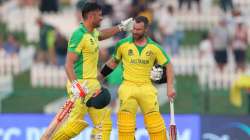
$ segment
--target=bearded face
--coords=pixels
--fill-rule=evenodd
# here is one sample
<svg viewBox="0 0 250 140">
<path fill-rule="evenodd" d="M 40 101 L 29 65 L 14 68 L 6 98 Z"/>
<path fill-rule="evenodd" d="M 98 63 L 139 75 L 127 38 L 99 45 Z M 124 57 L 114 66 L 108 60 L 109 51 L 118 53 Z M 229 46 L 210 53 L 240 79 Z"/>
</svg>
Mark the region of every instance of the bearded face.
<svg viewBox="0 0 250 140">
<path fill-rule="evenodd" d="M 145 36 L 146 30 L 144 26 L 144 23 L 142 22 L 138 22 L 140 23 L 135 22 L 133 28 L 133 32 L 132 30 L 133 37 L 135 40 L 139 40 L 143 38 Z"/>
</svg>

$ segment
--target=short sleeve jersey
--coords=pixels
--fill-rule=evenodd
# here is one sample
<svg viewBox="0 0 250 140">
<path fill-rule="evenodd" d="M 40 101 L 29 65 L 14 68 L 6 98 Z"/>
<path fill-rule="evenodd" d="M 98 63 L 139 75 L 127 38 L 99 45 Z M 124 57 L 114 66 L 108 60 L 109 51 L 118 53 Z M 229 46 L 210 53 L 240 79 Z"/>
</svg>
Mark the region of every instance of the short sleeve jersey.
<svg viewBox="0 0 250 140">
<path fill-rule="evenodd" d="M 68 45 L 67 51 L 70 52 L 76 53 L 79 57 L 79 59 L 75 62 L 74 67 L 74 72 L 76 73 L 77 79 L 95 79 L 97 76 L 97 68 L 99 53 L 98 39 L 99 33 L 96 29 L 91 33 L 87 31 L 86 27 L 81 23 L 79 27 L 75 30 L 71 37 L 69 42 Z"/>
<path fill-rule="evenodd" d="M 150 72 L 154 64 L 166 65 L 170 60 L 169 56 L 168 56 L 162 48 L 155 42 L 149 38 L 147 38 L 147 44 L 144 46 L 136 46 L 133 41 L 133 39 L 131 36 L 126 38 L 119 41 L 116 45 L 116 49 L 113 55 L 113 58 L 118 61 L 122 61 L 123 73 L 123 79 L 137 83 L 147 83 L 151 82 L 150 77 Z"/>
</svg>

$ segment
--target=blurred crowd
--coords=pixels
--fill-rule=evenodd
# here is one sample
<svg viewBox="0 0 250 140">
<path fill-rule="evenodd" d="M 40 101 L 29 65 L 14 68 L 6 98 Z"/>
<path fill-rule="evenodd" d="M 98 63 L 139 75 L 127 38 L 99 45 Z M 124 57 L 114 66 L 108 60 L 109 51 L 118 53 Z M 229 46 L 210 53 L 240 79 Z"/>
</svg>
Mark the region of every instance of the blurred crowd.
<svg viewBox="0 0 250 140">
<path fill-rule="evenodd" d="M 201 41 L 200 46 L 201 55 L 203 55 L 203 59 L 209 60 L 213 57 L 220 71 L 223 72 L 223 70 L 225 66 L 228 62 L 228 53 L 232 52 L 234 60 L 234 61 L 236 65 L 236 71 L 239 72 L 244 72 L 246 69 L 246 61 L 247 49 L 249 46 L 249 37 L 248 32 L 249 28 L 244 20 L 244 18 L 240 11 L 236 10 L 232 10 L 232 16 L 231 18 L 221 17 L 221 18 L 217 24 L 210 30 L 203 35 L 203 40 Z"/>
<path fill-rule="evenodd" d="M 3 51 L 8 55 L 14 56 L 18 54 L 20 50 L 20 44 L 17 39 L 15 35 L 14 34 L 10 34 L 8 35 L 6 40 L 5 41 L 1 35 L 0 38 L 0 51 Z"/>
<path fill-rule="evenodd" d="M 67 47 L 68 41 L 66 37 L 59 32 L 56 28 L 51 25 L 44 22 L 42 18 L 38 18 L 37 21 L 37 25 L 38 25 L 40 30 L 39 35 L 39 46 L 36 54 L 35 59 L 37 63 L 44 63 L 54 65 L 63 66 L 65 62 L 66 52 L 67 54 Z"/>
</svg>

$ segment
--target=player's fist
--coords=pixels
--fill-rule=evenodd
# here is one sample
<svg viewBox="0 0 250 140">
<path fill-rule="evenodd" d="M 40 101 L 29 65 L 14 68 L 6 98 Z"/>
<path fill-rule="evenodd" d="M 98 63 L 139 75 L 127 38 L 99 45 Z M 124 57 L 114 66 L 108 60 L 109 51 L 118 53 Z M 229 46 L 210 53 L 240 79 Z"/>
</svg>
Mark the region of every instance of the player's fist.
<svg viewBox="0 0 250 140">
<path fill-rule="evenodd" d="M 170 90 L 172 89 L 168 89 L 167 94 L 169 100 L 171 101 L 175 98 L 176 94 L 175 90 L 174 89 Z"/>
<path fill-rule="evenodd" d="M 130 18 L 122 21 L 121 22 L 118 26 L 119 30 L 122 31 L 131 31 L 132 30 L 134 21 L 133 18 Z"/>
<path fill-rule="evenodd" d="M 88 89 L 86 85 L 87 83 L 87 81 L 84 81 L 82 85 L 76 80 L 75 79 L 72 83 L 71 90 L 73 94 L 73 96 L 81 97 L 85 97 L 88 92 Z"/>
</svg>

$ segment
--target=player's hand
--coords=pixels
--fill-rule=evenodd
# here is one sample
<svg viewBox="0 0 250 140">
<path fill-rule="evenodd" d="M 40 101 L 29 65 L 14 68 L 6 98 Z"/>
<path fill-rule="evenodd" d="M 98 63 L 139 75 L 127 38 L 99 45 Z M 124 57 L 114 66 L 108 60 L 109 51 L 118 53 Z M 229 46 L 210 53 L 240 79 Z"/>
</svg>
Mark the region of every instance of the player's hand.
<svg viewBox="0 0 250 140">
<path fill-rule="evenodd" d="M 122 21 L 121 22 L 118 26 L 119 30 L 122 31 L 131 31 L 132 30 L 134 21 L 133 18 L 130 18 Z"/>
<path fill-rule="evenodd" d="M 84 81 L 82 85 L 76 80 L 75 79 L 72 83 L 71 90 L 73 94 L 73 96 L 80 97 L 85 97 L 88 92 L 88 89 L 86 83 L 87 85 L 87 81 Z"/>
<path fill-rule="evenodd" d="M 174 89 L 170 90 L 172 89 L 168 89 L 167 94 L 169 101 L 173 101 L 176 95 L 176 93 Z"/>
</svg>

